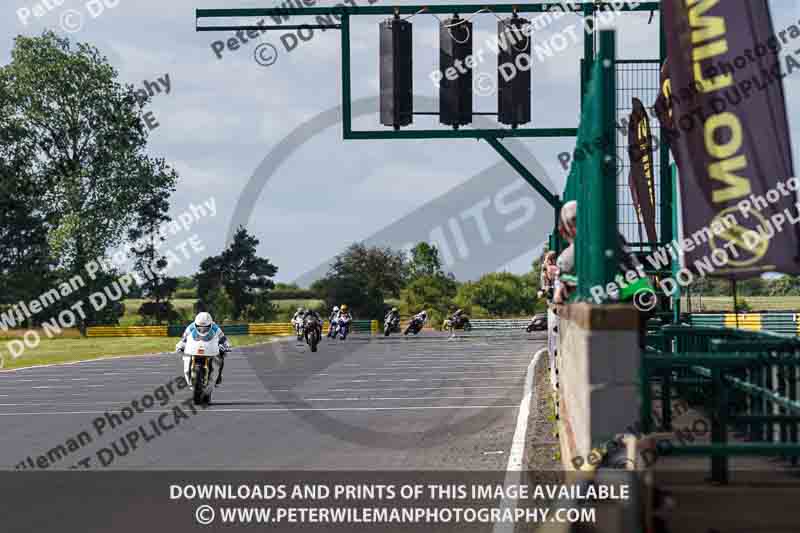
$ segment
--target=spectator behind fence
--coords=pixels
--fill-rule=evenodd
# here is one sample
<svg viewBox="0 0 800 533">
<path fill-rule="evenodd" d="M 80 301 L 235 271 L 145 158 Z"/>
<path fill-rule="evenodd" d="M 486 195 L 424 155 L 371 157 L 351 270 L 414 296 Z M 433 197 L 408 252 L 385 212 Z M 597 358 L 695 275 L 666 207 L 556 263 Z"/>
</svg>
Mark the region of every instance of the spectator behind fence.
<svg viewBox="0 0 800 533">
<path fill-rule="evenodd" d="M 554 251 L 548 251 L 544 256 L 541 267 L 540 274 L 540 290 L 538 294 L 538 298 L 545 298 L 549 301 L 551 301 L 553 297 L 554 287 L 558 271 L 556 263 L 556 255 Z"/>
<path fill-rule="evenodd" d="M 559 304 L 566 302 L 575 287 L 575 238 L 577 234 L 577 202 L 571 200 L 562 206 L 560 218 L 559 232 L 570 244 L 557 259 L 558 274 L 553 302 Z M 618 249 L 619 270 L 622 274 L 628 271 L 642 272 L 644 268 L 633 253 L 624 237 L 618 233 L 619 251 Z M 643 347 L 646 333 L 646 323 L 655 313 L 654 309 L 643 310 L 640 306 L 636 306 L 639 313 L 639 342 Z M 628 300 L 631 294 L 621 298 L 618 292 L 610 295 L 616 300 Z M 643 282 L 649 286 L 648 278 L 643 278 Z"/>
<path fill-rule="evenodd" d="M 556 262 L 558 269 L 558 276 L 556 279 L 553 301 L 555 303 L 560 304 L 565 302 L 575 287 L 574 283 L 565 280 L 561 277 L 564 275 L 574 276 L 575 262 L 575 253 L 574 242 L 577 232 L 577 202 L 573 200 L 565 203 L 562 207 L 560 213 L 559 234 L 571 244 L 561 253 Z"/>
</svg>

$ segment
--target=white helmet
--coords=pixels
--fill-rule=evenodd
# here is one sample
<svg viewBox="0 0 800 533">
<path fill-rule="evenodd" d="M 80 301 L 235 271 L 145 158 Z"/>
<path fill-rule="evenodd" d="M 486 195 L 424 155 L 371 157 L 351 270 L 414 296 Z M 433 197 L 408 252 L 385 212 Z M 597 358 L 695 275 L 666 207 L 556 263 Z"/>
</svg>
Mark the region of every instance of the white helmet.
<svg viewBox="0 0 800 533">
<path fill-rule="evenodd" d="M 427 312 L 424 310 L 423 309 L 420 313 L 421 316 L 426 317 L 427 317 Z"/>
<path fill-rule="evenodd" d="M 194 323 L 199 333 L 204 334 L 208 333 L 213 323 L 213 319 L 210 313 L 206 312 L 200 312 L 196 317 Z"/>
<path fill-rule="evenodd" d="M 339 307 L 338 306 L 334 306 L 333 308 L 333 312 L 337 312 L 339 311 Z"/>
</svg>

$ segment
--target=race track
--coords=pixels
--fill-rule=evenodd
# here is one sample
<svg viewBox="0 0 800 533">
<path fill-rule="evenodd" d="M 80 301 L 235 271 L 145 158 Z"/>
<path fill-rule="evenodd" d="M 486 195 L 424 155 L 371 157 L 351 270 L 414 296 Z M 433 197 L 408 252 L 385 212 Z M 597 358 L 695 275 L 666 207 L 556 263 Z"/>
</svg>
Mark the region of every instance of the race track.
<svg viewBox="0 0 800 533">
<path fill-rule="evenodd" d="M 0 466 L 9 469 L 59 469 L 72 467 L 142 469 L 385 470 L 505 470 L 518 420 L 519 409 L 532 356 L 544 343 L 543 333 L 506 332 L 493 334 L 475 333 L 449 341 L 446 336 L 426 332 L 417 338 L 353 336 L 346 341 L 325 341 L 316 354 L 292 339 L 236 350 L 227 359 L 224 384 L 216 391 L 210 407 L 193 413 L 187 402 L 189 389 L 177 390 L 173 383 L 182 370 L 179 357 L 172 355 L 129 357 L 0 373 Z M 172 392 L 155 390 L 170 382 Z M 142 405 L 154 400 L 154 405 L 146 410 Z M 112 428 L 116 415 L 122 421 Z"/>
</svg>

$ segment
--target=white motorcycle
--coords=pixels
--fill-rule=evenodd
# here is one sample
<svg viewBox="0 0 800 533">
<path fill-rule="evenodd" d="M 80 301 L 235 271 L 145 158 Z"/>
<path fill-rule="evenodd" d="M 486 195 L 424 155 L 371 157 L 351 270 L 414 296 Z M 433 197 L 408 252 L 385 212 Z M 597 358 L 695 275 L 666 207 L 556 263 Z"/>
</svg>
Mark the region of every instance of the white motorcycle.
<svg viewBox="0 0 800 533">
<path fill-rule="evenodd" d="M 209 405 L 219 372 L 220 354 L 225 351 L 223 347 L 219 345 L 218 336 L 209 340 L 198 339 L 188 336 L 183 353 L 184 360 L 189 359 L 188 371 L 184 376 L 191 387 L 193 392 L 193 400 L 195 405 Z M 184 370 L 188 366 L 184 364 Z"/>
<path fill-rule="evenodd" d="M 303 338 L 303 332 L 304 326 L 302 316 L 292 320 L 292 324 L 294 328 L 297 340 L 297 341 L 301 341 Z"/>
</svg>

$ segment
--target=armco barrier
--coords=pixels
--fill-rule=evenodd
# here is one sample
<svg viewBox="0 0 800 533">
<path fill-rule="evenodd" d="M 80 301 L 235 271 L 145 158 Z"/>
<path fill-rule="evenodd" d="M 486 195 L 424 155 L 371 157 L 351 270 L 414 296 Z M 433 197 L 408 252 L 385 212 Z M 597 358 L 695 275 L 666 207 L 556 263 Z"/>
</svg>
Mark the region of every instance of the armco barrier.
<svg viewBox="0 0 800 533">
<path fill-rule="evenodd" d="M 530 322 L 530 319 L 470 319 L 470 322 L 474 330 L 514 329 L 525 329 Z"/>
<path fill-rule="evenodd" d="M 800 334 L 800 315 L 786 312 L 776 313 L 741 313 L 737 315 L 733 313 L 713 313 L 691 314 L 689 318 L 691 325 L 698 326 L 735 328 L 753 331 L 767 331 L 781 334 L 796 335 Z"/>
<path fill-rule="evenodd" d="M 159 336 L 180 337 L 187 326 L 183 324 L 164 326 L 132 326 L 128 327 L 110 326 L 99 326 L 87 328 L 87 337 L 140 337 Z M 227 336 L 249 335 L 290 335 L 294 333 L 294 328 L 290 322 L 272 322 L 268 323 L 234 324 L 220 325 Z M 477 320 L 472 322 L 477 329 L 496 329 L 514 327 L 523 327 L 528 324 L 526 320 L 506 321 Z M 375 333 L 381 331 L 381 322 L 374 320 L 353 320 L 351 326 L 351 331 L 358 333 Z M 329 321 L 323 321 L 323 330 L 327 331 L 329 327 Z M 481 324 L 489 324 L 483 326 L 478 325 L 475 323 Z M 497 325 L 490 325 L 496 321 Z"/>
<path fill-rule="evenodd" d="M 129 327 L 107 326 L 95 326 L 87 328 L 87 337 L 166 337 L 168 334 L 168 326 L 133 326 Z"/>
<path fill-rule="evenodd" d="M 42 328 L 34 328 L 33 331 L 37 333 L 40 338 L 80 338 L 80 331 L 76 328 L 67 328 L 59 330 L 53 328 L 49 328 L 46 330 Z M 23 338 L 31 330 L 23 329 L 16 329 L 4 330 L 0 329 L 0 339 L 4 339 Z"/>
</svg>

